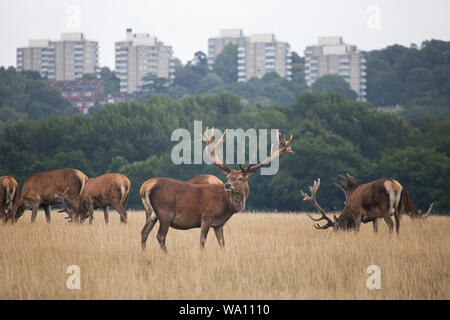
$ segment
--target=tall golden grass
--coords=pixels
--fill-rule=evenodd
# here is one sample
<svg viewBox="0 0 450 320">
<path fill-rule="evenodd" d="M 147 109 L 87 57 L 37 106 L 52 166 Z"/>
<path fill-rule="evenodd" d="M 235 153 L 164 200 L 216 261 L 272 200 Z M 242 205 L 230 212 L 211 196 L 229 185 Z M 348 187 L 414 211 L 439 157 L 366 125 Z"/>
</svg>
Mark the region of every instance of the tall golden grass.
<svg viewBox="0 0 450 320">
<path fill-rule="evenodd" d="M 450 218 L 433 216 L 423 221 L 413 221 L 407 216 L 403 217 L 399 236 L 389 233 L 385 223 L 380 220 L 380 232 L 374 235 L 371 225 L 362 225 L 360 233 L 314 230 L 312 221 L 302 214 L 235 214 L 224 227 L 226 247 L 221 251 L 215 238 L 214 232 L 210 231 L 204 251 L 199 248 L 199 229 L 184 231 L 170 229 L 167 238 L 167 255 L 161 251 L 155 238 L 158 224 L 149 236 L 146 252 L 140 249 L 140 232 L 145 220 L 143 211 L 129 211 L 129 224 L 121 226 L 117 213 L 111 212 L 110 225 L 105 225 L 102 213 L 97 211 L 92 227 L 87 224 L 81 226 L 67 223 L 61 214 L 53 212 L 53 222 L 47 224 L 41 211 L 35 224 L 30 224 L 30 215 L 26 213 L 16 225 L 0 225 L 0 299 L 450 299 Z M 66 268 L 71 265 L 78 265 L 81 270 L 81 290 L 68 290 Z M 381 289 L 370 290 L 366 287 L 367 269 L 372 264 L 381 268 Z"/>
</svg>

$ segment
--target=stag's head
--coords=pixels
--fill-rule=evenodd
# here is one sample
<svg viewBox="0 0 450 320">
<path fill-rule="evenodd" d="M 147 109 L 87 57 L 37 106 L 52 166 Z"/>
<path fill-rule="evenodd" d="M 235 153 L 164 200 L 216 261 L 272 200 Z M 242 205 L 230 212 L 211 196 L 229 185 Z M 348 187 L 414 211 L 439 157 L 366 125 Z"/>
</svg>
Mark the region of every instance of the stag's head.
<svg viewBox="0 0 450 320">
<path fill-rule="evenodd" d="M 202 140 L 208 145 L 210 152 L 210 159 L 215 165 L 219 167 L 221 173 L 225 176 L 227 180 L 224 185 L 224 190 L 230 192 L 244 194 L 248 195 L 249 190 L 248 181 L 255 173 L 257 169 L 269 164 L 271 161 L 285 153 L 294 153 L 291 148 L 292 138 L 293 140 L 292 134 L 288 140 L 284 135 L 282 138 L 277 130 L 277 136 L 278 146 L 277 150 L 273 153 L 274 146 L 272 146 L 270 156 L 258 164 L 251 164 L 247 167 L 239 165 L 240 169 L 238 170 L 232 169 L 223 162 L 221 156 L 216 153 L 216 148 L 223 140 L 227 131 L 225 131 L 217 142 L 214 141 L 214 135 L 213 137 L 214 128 L 208 132 L 208 128 L 206 128 L 205 133 L 202 137 Z"/>
<path fill-rule="evenodd" d="M 340 183 L 334 183 L 339 188 L 345 193 L 346 199 L 345 203 L 345 207 L 341 213 L 337 216 L 333 214 L 333 220 L 328 217 L 325 212 L 320 206 L 317 202 L 316 197 L 316 193 L 320 186 L 320 178 L 316 181 L 314 181 L 313 186 L 309 186 L 310 195 L 308 195 L 302 191 L 300 191 L 304 201 L 312 203 L 321 214 L 321 217 L 315 218 L 308 214 L 309 217 L 314 221 L 318 221 L 325 220 L 326 224 L 322 225 L 316 224 L 313 226 L 317 229 L 327 229 L 332 227 L 334 231 L 341 230 L 349 230 L 354 228 L 355 226 L 353 219 L 350 214 L 347 214 L 347 202 L 353 191 L 356 184 L 354 178 L 348 174 L 345 176 L 338 176 L 342 179 Z"/>
</svg>

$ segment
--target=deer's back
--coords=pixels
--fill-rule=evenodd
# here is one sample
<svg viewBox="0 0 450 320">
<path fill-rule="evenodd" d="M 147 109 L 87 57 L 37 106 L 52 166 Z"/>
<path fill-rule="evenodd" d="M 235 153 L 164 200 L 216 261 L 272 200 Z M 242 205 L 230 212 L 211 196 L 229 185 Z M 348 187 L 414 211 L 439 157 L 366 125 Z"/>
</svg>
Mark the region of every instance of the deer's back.
<svg viewBox="0 0 450 320">
<path fill-rule="evenodd" d="M 77 169 L 62 169 L 58 170 L 54 170 L 30 175 L 23 185 L 22 192 L 22 197 L 29 200 L 40 199 L 42 203 L 52 204 L 60 202 L 55 199 L 55 193 L 63 193 L 68 187 L 69 189 L 67 196 L 73 198 L 77 197 L 88 179 L 86 175 Z"/>
</svg>

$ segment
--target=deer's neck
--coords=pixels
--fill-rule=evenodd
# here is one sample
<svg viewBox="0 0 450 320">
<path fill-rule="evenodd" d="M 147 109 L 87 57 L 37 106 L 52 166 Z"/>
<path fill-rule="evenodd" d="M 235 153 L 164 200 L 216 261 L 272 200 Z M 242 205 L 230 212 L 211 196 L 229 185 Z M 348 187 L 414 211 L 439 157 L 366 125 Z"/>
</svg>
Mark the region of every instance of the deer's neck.
<svg viewBox="0 0 450 320">
<path fill-rule="evenodd" d="M 239 192 L 231 191 L 226 193 L 228 193 L 228 197 L 229 206 L 233 213 L 239 212 L 244 210 L 245 208 L 248 193 L 243 192 Z"/>
</svg>

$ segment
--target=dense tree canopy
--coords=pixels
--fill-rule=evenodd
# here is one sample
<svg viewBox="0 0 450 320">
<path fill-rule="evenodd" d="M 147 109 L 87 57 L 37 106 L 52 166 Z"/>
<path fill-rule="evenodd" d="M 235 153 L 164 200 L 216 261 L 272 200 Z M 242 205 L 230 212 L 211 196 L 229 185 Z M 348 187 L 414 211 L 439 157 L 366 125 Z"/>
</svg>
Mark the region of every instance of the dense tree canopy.
<svg viewBox="0 0 450 320">
<path fill-rule="evenodd" d="M 14 122 L 19 120 L 38 119 L 51 116 L 70 115 L 74 114 L 78 111 L 71 106 L 70 102 L 63 98 L 57 89 L 52 88 L 37 72 L 18 72 L 12 67 L 6 69 L 0 66 L 0 132 L 5 124 Z"/>
<path fill-rule="evenodd" d="M 437 117 L 450 115 L 450 42 L 435 40 L 423 42 L 419 49 L 413 45 L 409 48 L 398 45 L 393 45 L 381 50 L 372 51 L 367 53 L 367 99 L 375 106 L 393 106 L 399 104 L 406 108 L 404 116 L 408 118 L 416 118 L 426 114 L 432 114 Z"/>
<path fill-rule="evenodd" d="M 310 92 L 299 96 L 294 104 L 286 106 L 274 105 L 270 107 L 243 103 L 239 97 L 231 94 L 209 95 L 194 95 L 178 101 L 154 94 L 149 101 L 105 105 L 90 117 L 83 116 L 51 118 L 34 121 L 18 122 L 6 127 L 0 139 L 0 173 L 14 175 L 22 184 L 30 173 L 65 167 L 76 167 L 92 177 L 107 172 L 122 172 L 132 180 L 130 207 L 141 208 L 138 191 L 142 182 L 152 177 L 161 176 L 184 179 L 203 173 L 210 173 L 220 176 L 216 166 L 188 164 L 175 165 L 171 160 L 171 151 L 177 142 L 170 141 L 173 130 L 186 127 L 192 134 L 194 121 L 203 121 L 203 126 L 214 126 L 221 129 L 232 128 L 278 129 L 294 135 L 293 150 L 297 153 L 282 157 L 278 174 L 273 176 L 256 175 L 250 181 L 251 192 L 247 209 L 312 210 L 301 199 L 299 192 L 320 176 L 322 184 L 318 197 L 322 206 L 328 209 L 342 209 L 343 195 L 333 184 L 339 174 L 350 172 L 360 183 L 386 176 L 397 178 L 409 190 L 416 205 L 425 209 L 431 200 L 436 201 L 436 211 L 450 212 L 450 200 L 447 195 L 450 176 L 450 157 L 440 144 L 428 145 L 423 140 L 442 136 L 440 128 L 435 133 L 433 124 L 428 123 L 423 133 L 395 115 L 376 111 L 369 104 L 348 100 L 337 94 L 322 94 Z M 449 126 L 448 122 L 437 124 L 446 130 Z"/>
<path fill-rule="evenodd" d="M 325 93 L 330 93 L 332 92 L 337 93 L 349 99 L 357 99 L 357 93 L 351 89 L 349 83 L 340 76 L 335 74 L 330 74 L 321 77 L 312 84 L 311 89 L 318 92 Z"/>
</svg>

